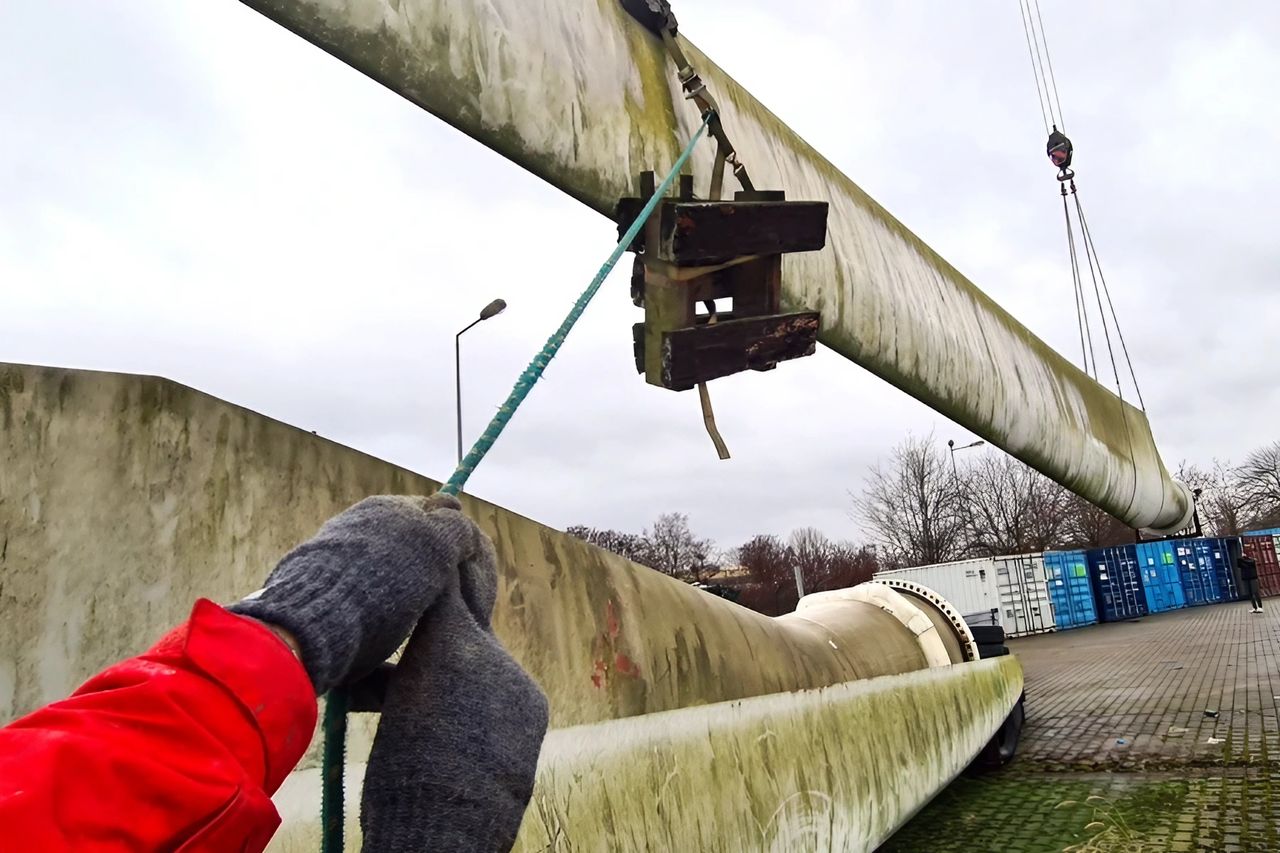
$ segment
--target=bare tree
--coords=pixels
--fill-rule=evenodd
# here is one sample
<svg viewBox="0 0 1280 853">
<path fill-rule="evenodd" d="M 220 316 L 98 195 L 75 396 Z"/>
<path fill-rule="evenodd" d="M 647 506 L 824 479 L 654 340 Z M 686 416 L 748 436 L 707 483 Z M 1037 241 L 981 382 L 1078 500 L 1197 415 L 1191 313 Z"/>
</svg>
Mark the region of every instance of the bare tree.
<svg viewBox="0 0 1280 853">
<path fill-rule="evenodd" d="M 712 541 L 695 537 L 690 527 L 687 515 L 680 513 L 667 513 L 659 516 L 644 537 L 650 550 L 653 568 L 674 577 L 697 581 L 711 572 L 708 560 L 713 550 Z"/>
<path fill-rule="evenodd" d="M 1067 517 L 1069 492 L 1010 455 L 984 455 L 967 468 L 964 493 L 969 531 L 969 552 L 976 556 L 993 556 L 1029 553 L 1049 549 L 1061 540 Z"/>
<path fill-rule="evenodd" d="M 770 535 L 757 535 L 738 549 L 737 560 L 752 580 L 753 589 L 745 590 L 741 603 L 768 615 L 778 615 L 793 610 L 798 598 L 794 583 L 793 556 L 791 550 L 778 537 Z"/>
<path fill-rule="evenodd" d="M 1059 546 L 1066 548 L 1097 548 L 1125 544 L 1133 542 L 1133 530 L 1124 523 L 1084 499 L 1072 494 L 1066 500 L 1064 525 Z"/>
<path fill-rule="evenodd" d="M 1245 514 L 1250 527 L 1269 526 L 1280 522 L 1280 440 L 1249 453 L 1244 462 L 1235 471 L 1235 481 L 1244 504 Z"/>
<path fill-rule="evenodd" d="M 789 549 L 774 535 L 757 535 L 737 549 L 737 561 L 754 581 L 765 583 L 769 583 L 782 574 L 791 572 L 791 557 Z"/>
<path fill-rule="evenodd" d="M 689 579 L 694 583 L 702 584 L 721 570 L 722 558 L 716 551 L 713 544 L 710 540 L 697 540 L 698 544 L 694 551 L 694 557 L 689 566 Z"/>
<path fill-rule="evenodd" d="M 1217 485 L 1213 469 L 1206 469 L 1182 459 L 1173 475 L 1174 479 L 1184 484 L 1193 491 L 1200 490 L 1206 490 Z"/>
<path fill-rule="evenodd" d="M 852 587 L 871 580 L 879 568 L 875 546 L 861 546 L 846 542 L 830 544 L 827 573 L 823 589 L 839 589 Z"/>
<path fill-rule="evenodd" d="M 909 436 L 894 449 L 888 463 L 874 465 L 862 494 L 854 499 L 855 516 L 861 519 L 883 546 L 889 561 L 910 566 L 952 561 L 963 555 L 967 523 L 960 479 L 954 473 L 946 453 L 936 447 L 932 436 L 922 439 Z"/>
<path fill-rule="evenodd" d="M 795 571 L 800 570 L 806 593 L 846 588 L 868 581 L 879 568 L 875 546 L 861 546 L 846 542 L 832 542 L 817 529 L 803 528 L 792 533 L 787 545 L 776 536 L 758 535 L 737 550 L 737 561 L 748 573 L 751 583 L 743 589 L 739 603 L 768 615 L 778 615 L 793 611 L 799 598 L 795 582 Z"/>
<path fill-rule="evenodd" d="M 1176 478 L 1198 493 L 1197 504 L 1202 526 L 1206 532 L 1221 536 L 1238 536 L 1248 524 L 1249 497 L 1245 493 L 1233 466 L 1215 459 L 1212 468 L 1207 469 L 1182 461 L 1175 474 Z"/>
<path fill-rule="evenodd" d="M 788 540 L 792 565 L 799 570 L 805 591 L 809 592 L 824 589 L 829 571 L 832 546 L 825 534 L 813 527 L 794 530 Z"/>
<path fill-rule="evenodd" d="M 644 536 L 605 529 L 597 529 L 579 525 L 567 528 L 566 533 L 637 563 L 649 566 L 653 566 L 653 555 L 651 545 Z"/>
</svg>

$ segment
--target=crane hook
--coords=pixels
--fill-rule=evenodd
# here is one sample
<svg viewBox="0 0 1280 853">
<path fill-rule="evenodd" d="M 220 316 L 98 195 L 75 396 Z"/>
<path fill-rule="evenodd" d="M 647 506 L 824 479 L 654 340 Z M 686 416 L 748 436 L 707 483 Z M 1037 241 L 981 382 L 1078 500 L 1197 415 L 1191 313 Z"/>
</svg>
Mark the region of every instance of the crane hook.
<svg viewBox="0 0 1280 853">
<path fill-rule="evenodd" d="M 1073 156 L 1073 145 L 1070 139 L 1054 125 L 1052 132 L 1049 136 L 1046 148 L 1046 152 L 1053 165 L 1060 169 L 1058 178 L 1061 181 L 1066 181 L 1075 177 L 1070 168 Z"/>
</svg>

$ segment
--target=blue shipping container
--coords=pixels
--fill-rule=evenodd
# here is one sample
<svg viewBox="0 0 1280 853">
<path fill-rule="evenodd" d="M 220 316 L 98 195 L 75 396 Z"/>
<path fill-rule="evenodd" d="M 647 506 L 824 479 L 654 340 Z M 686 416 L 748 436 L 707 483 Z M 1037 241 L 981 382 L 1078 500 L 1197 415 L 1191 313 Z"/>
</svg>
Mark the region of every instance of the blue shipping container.
<svg viewBox="0 0 1280 853">
<path fill-rule="evenodd" d="M 1239 592 L 1234 571 L 1234 561 L 1228 539 L 1202 539 L 1189 540 L 1190 546 L 1198 564 L 1203 572 L 1209 573 L 1213 575 L 1216 596 L 1213 601 L 1234 601 L 1239 599 Z"/>
<path fill-rule="evenodd" d="M 1129 545 L 1087 551 L 1086 556 L 1090 578 L 1096 592 L 1099 614 L 1103 622 L 1118 621 L 1147 615 L 1148 609 L 1135 546 Z"/>
<path fill-rule="evenodd" d="M 1254 531 L 1248 531 L 1243 535 L 1250 536 L 1258 536 L 1265 535 L 1280 536 L 1280 527 L 1270 528 Z"/>
<path fill-rule="evenodd" d="M 1057 630 L 1061 630 L 1098 623 L 1098 615 L 1084 551 L 1045 552 L 1043 557 L 1049 594 L 1053 606 Z"/>
<path fill-rule="evenodd" d="M 1155 613 L 1187 607 L 1187 601 L 1173 545 L 1170 541 L 1140 543 L 1135 547 L 1147 605 L 1150 612 Z"/>
<path fill-rule="evenodd" d="M 1178 540 L 1169 543 L 1174 553 L 1188 606 L 1194 606 L 1214 603 L 1220 600 L 1220 591 L 1218 577 L 1211 564 L 1201 565 L 1193 544 L 1194 540 Z"/>
</svg>

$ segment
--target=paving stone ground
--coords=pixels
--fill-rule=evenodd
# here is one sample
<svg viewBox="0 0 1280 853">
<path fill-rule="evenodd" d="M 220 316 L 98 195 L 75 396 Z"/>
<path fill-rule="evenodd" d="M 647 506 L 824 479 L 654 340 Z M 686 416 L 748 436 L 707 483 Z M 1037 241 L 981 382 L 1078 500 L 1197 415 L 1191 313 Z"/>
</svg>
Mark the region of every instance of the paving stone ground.
<svg viewBox="0 0 1280 853">
<path fill-rule="evenodd" d="M 881 853 L 1012 853 L 1206 851 L 1229 853 L 1280 852 L 1280 600 L 1271 598 L 1263 615 L 1251 615 L 1248 603 L 1219 604 L 1145 617 L 1139 620 L 1011 640 L 1008 646 L 1021 659 L 1026 676 L 1028 719 L 1016 761 L 1000 772 L 957 780 L 883 847 Z"/>
</svg>

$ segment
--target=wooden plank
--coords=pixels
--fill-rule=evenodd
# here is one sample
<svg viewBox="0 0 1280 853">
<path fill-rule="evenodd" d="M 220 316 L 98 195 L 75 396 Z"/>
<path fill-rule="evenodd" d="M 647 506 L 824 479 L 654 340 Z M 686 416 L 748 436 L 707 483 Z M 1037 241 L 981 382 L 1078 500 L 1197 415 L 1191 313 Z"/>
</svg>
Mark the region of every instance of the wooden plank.
<svg viewBox="0 0 1280 853">
<path fill-rule="evenodd" d="M 821 316 L 815 312 L 802 312 L 794 314 L 750 318 L 670 331 L 663 335 L 662 370 L 662 386 L 678 391 L 691 389 L 699 383 L 749 370 L 767 370 L 784 361 L 811 355 L 815 352 Z"/>
<path fill-rule="evenodd" d="M 782 313 L 781 300 L 782 267 L 786 262 L 784 258 L 776 256 L 758 258 L 743 264 L 725 269 L 715 277 L 721 288 L 733 292 L 732 310 L 740 315 L 762 316 Z"/>
<path fill-rule="evenodd" d="M 661 227 L 662 243 L 659 250 L 663 258 L 678 264 L 708 264 L 746 255 L 763 255 L 817 251 L 826 247 L 827 202 L 792 201 L 782 202 L 705 202 L 665 203 L 661 209 Z"/>
<path fill-rule="evenodd" d="M 820 251 L 826 246 L 828 204 L 824 202 L 791 201 L 677 202 L 673 200 L 662 204 L 655 216 L 660 222 L 661 258 L 675 264 L 715 264 L 741 256 Z M 645 206 L 645 199 L 629 197 L 619 200 L 615 213 L 620 238 Z M 647 239 L 643 231 L 628 249 L 634 252 L 645 248 Z"/>
<path fill-rule="evenodd" d="M 633 324 L 633 351 L 637 373 L 641 374 L 645 373 L 645 340 L 646 328 L 645 323 L 642 322 Z"/>
<path fill-rule="evenodd" d="M 692 327 L 696 324 L 696 309 L 689 295 L 689 285 L 684 282 L 675 282 L 654 274 L 650 269 L 647 273 L 645 293 L 646 338 L 645 343 L 645 371 L 647 381 L 655 385 L 665 385 L 663 378 L 663 336 L 668 330 Z"/>
</svg>

